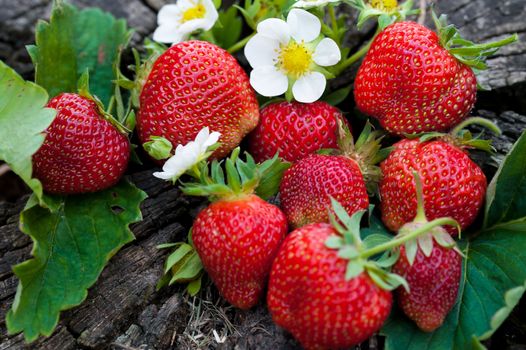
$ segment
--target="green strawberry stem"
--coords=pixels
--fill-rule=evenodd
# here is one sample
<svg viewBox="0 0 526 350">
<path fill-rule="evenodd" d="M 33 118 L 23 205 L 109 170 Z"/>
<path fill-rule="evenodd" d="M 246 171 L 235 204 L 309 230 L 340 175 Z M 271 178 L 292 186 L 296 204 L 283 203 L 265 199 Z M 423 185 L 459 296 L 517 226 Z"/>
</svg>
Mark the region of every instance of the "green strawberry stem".
<svg viewBox="0 0 526 350">
<path fill-rule="evenodd" d="M 436 219 L 421 226 L 417 229 L 408 234 L 393 239 L 386 243 L 381 244 L 363 251 L 360 253 L 359 257 L 365 259 L 384 252 L 400 246 L 405 243 L 422 235 L 432 230 L 433 228 L 446 225 L 457 226 L 458 224 L 454 219 L 446 217 L 447 218 L 442 218 Z"/>
<path fill-rule="evenodd" d="M 377 30 L 372 39 L 366 44 L 361 47 L 358 51 L 353 54 L 336 66 L 334 75 L 338 75 L 350 66 L 366 55 L 373 41 L 377 35 L 377 34 L 381 31 Z"/>
<path fill-rule="evenodd" d="M 334 6 L 333 4 L 329 4 L 328 9 L 329 16 L 331 20 L 332 30 L 335 33 L 339 32 L 338 31 L 338 25 L 336 16 Z"/>
<path fill-rule="evenodd" d="M 481 117 L 471 117 L 466 119 L 459 124 L 453 129 L 449 132 L 453 135 L 459 135 L 463 129 L 471 125 L 479 125 L 484 127 L 488 129 L 497 135 L 500 135 L 502 132 L 500 128 L 496 124 L 489 120 Z"/>
<path fill-rule="evenodd" d="M 231 54 L 232 54 L 238 51 L 243 48 L 246 44 L 256 33 L 253 33 L 248 36 L 242 39 L 235 44 L 228 48 L 227 51 L 228 52 Z"/>
<path fill-rule="evenodd" d="M 416 192 L 417 200 L 417 212 L 415 217 L 413 221 L 415 222 L 419 222 L 423 223 L 428 222 L 428 221 L 425 214 L 424 205 L 423 192 L 422 183 L 419 175 L 414 171 L 413 172 L 415 183 Z"/>
</svg>

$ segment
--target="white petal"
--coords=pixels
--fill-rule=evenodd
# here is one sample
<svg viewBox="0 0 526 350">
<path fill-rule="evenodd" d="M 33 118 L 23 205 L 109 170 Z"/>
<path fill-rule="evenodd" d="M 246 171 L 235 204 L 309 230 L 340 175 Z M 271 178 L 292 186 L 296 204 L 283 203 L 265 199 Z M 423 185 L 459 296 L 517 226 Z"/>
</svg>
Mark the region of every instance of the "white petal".
<svg viewBox="0 0 526 350">
<path fill-rule="evenodd" d="M 250 65 L 254 68 L 262 66 L 269 66 L 274 65 L 278 58 L 279 41 L 264 36 L 259 34 L 257 34 L 249 40 L 246 45 L 244 51 L 246 57 Z"/>
<path fill-rule="evenodd" d="M 153 40 L 157 42 L 166 43 L 178 43 L 184 40 L 185 34 L 179 31 L 177 24 L 173 25 L 161 25 L 154 31 L 153 36 Z"/>
<path fill-rule="evenodd" d="M 196 7 L 199 3 L 199 1 L 193 0 L 177 0 L 177 5 L 181 10 L 183 12 L 188 9 Z"/>
<path fill-rule="evenodd" d="M 320 34 L 321 27 L 321 23 L 319 19 L 312 14 L 304 10 L 300 9 L 292 9 L 289 13 L 287 19 L 287 23 L 289 26 L 291 35 L 295 40 L 299 42 L 303 41 L 308 42 L 312 41 L 317 38 Z"/>
<path fill-rule="evenodd" d="M 173 4 L 167 4 L 169 5 L 164 5 L 160 10 L 157 17 L 157 21 L 158 25 L 167 24 L 174 24 L 180 22 L 180 20 L 182 16 L 182 12 L 178 4 L 177 5 Z"/>
<path fill-rule="evenodd" d="M 250 75 L 250 82 L 253 88 L 259 93 L 264 96 L 268 97 L 277 96 L 282 94 L 286 92 L 288 87 L 288 78 L 280 71 L 276 67 L 272 66 L 261 66 L 263 67 L 258 67 L 253 70 Z"/>
<path fill-rule="evenodd" d="M 323 38 L 319 43 L 315 50 L 313 57 L 315 63 L 321 66 L 331 66 L 337 64 L 341 59 L 341 53 L 339 48 L 335 41 L 329 38 Z"/>
<path fill-rule="evenodd" d="M 209 25 L 207 19 L 203 18 L 199 18 L 197 19 L 189 20 L 183 23 L 179 26 L 178 30 L 183 33 L 191 33 L 199 29 L 203 29 Z"/>
<path fill-rule="evenodd" d="M 153 175 L 155 177 L 160 178 L 158 179 L 168 180 L 174 177 L 173 174 L 164 172 L 154 172 Z"/>
<path fill-rule="evenodd" d="M 219 139 L 221 135 L 219 132 L 212 132 L 204 144 L 205 148 L 206 149 L 211 146 L 218 142 Z"/>
<path fill-rule="evenodd" d="M 206 31 L 209 30 L 213 27 L 219 16 L 214 4 L 211 0 L 202 0 L 202 4 L 204 5 L 205 9 L 205 18 L 207 22 L 207 25 L 202 28 Z"/>
<path fill-rule="evenodd" d="M 297 80 L 294 84 L 292 88 L 293 95 L 295 99 L 299 102 L 306 103 L 310 103 L 315 101 L 319 99 L 322 95 L 325 89 L 326 85 L 326 79 L 324 75 L 318 72 L 312 72 L 303 76 Z"/>
<path fill-rule="evenodd" d="M 269 18 L 259 23 L 257 27 L 257 32 L 261 35 L 277 41 L 282 44 L 287 44 L 290 40 L 290 31 L 289 27 L 286 22 L 280 19 L 274 18 Z"/>
<path fill-rule="evenodd" d="M 195 142 L 200 145 L 203 145 L 206 141 L 210 134 L 209 132 L 209 128 L 207 127 L 203 127 L 198 133 L 195 138 Z"/>
</svg>

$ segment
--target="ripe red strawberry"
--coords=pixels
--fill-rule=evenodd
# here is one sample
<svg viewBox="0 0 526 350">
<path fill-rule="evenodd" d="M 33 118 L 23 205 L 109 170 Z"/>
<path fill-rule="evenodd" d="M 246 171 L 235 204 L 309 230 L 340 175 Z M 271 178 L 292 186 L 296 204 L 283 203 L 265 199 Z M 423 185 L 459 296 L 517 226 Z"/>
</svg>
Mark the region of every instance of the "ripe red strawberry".
<svg viewBox="0 0 526 350">
<path fill-rule="evenodd" d="M 312 154 L 299 161 L 286 171 L 280 187 L 280 196 L 281 206 L 291 226 L 297 228 L 313 222 L 329 222 L 328 208 L 330 208 L 330 196 L 342 204 L 349 214 L 368 208 L 369 204 L 365 181 L 359 166 L 356 161 L 345 156 L 335 155 L 324 155 Z"/>
<path fill-rule="evenodd" d="M 267 301 L 269 309 L 275 322 L 292 333 L 306 349 L 340 349 L 349 348 L 365 340 L 380 328 L 390 313 L 392 302 L 392 293 L 376 285 L 367 272 L 362 272 L 348 280 L 345 278 L 348 261 L 340 257 L 338 251 L 327 248 L 325 244 L 329 236 L 338 234 L 330 224 L 319 223 L 305 226 L 292 232 L 285 240 L 274 262 L 270 277 Z"/>
<path fill-rule="evenodd" d="M 400 228 L 397 238 L 402 239 L 420 230 L 423 234 L 409 240 L 399 248 L 399 257 L 393 267 L 392 271 L 406 280 L 409 289 L 398 288 L 397 292 L 399 305 L 406 315 L 416 323 L 418 327 L 425 331 L 430 332 L 441 326 L 445 318 L 455 303 L 458 293 L 461 275 L 462 257 L 452 238 L 441 225 L 446 224 L 459 224 L 450 218 L 440 218 L 429 224 L 425 212 L 421 177 L 415 171 L 413 175 L 415 182 L 418 207 L 415 219 Z"/>
<path fill-rule="evenodd" d="M 389 26 L 376 37 L 357 74 L 354 93 L 356 104 L 361 111 L 378 119 L 383 127 L 389 131 L 397 134 L 433 131 L 444 131 L 460 122 L 473 108 L 476 97 L 476 78 L 470 67 L 460 62 L 441 45 L 438 35 L 422 25 L 412 22 L 399 22 Z"/>
<path fill-rule="evenodd" d="M 433 131 L 444 131 L 459 123 L 470 111 L 475 104 L 477 86 L 476 79 L 471 67 L 482 69 L 487 68 L 483 61 L 486 56 L 496 52 L 497 48 L 517 40 L 516 34 L 497 42 L 478 45 L 466 40 L 459 41 L 460 37 L 454 28 L 447 25 L 445 15 L 439 19 L 435 18 L 438 34 L 419 24 L 412 22 L 399 22 L 386 27 L 374 40 L 359 70 L 355 81 L 354 90 L 355 101 L 361 111 L 376 118 L 386 130 L 399 135 Z"/>
<path fill-rule="evenodd" d="M 57 114 L 54 120 L 46 132 L 45 142 L 33 157 L 33 166 L 34 176 L 42 182 L 44 191 L 54 194 L 74 194 L 98 191 L 112 186 L 118 182 L 126 169 L 130 153 L 130 144 L 127 137 L 108 121 L 102 117 L 95 102 L 89 99 L 73 93 L 63 93 L 50 100 L 47 106 L 57 110 Z"/>
<path fill-rule="evenodd" d="M 442 140 L 423 142 L 415 140 L 403 140 L 395 144 L 393 151 L 386 160 L 381 163 L 383 177 L 380 183 L 380 187 L 382 219 L 385 225 L 392 231 L 398 231 L 402 225 L 413 220 L 416 214 L 417 204 L 416 192 L 412 172 L 416 171 L 422 180 L 426 215 L 430 220 L 441 217 L 451 217 L 460 223 L 462 230 L 468 227 L 475 219 L 483 203 L 487 185 L 485 176 L 481 170 L 468 156 L 462 149 Z M 449 233 L 456 232 L 448 228 Z"/>
<path fill-rule="evenodd" d="M 280 157 L 287 161 L 294 162 L 322 148 L 336 148 L 338 135 L 338 120 L 345 121 L 344 117 L 338 109 L 321 101 L 308 104 L 293 102 L 282 102 L 269 104 L 260 111 L 260 121 L 257 127 L 249 136 L 249 150 L 257 162 L 272 158 L 278 151 Z"/>
<path fill-rule="evenodd" d="M 287 232 L 287 224 L 285 216 L 277 207 L 266 202 L 253 194 L 244 198 L 218 201 L 213 203 L 199 214 L 194 223 L 192 235 L 194 244 L 206 270 L 224 298 L 236 307 L 243 309 L 248 309 L 257 303 L 266 284 L 266 279 L 270 270 L 272 262 Z"/>
<path fill-rule="evenodd" d="M 251 87 L 247 76 L 234 57 L 222 49 L 210 43 L 196 40 L 183 42 L 171 47 L 156 60 L 140 94 L 140 107 L 137 117 L 139 136 L 142 143 L 149 141 L 151 136 L 161 136 L 172 142 L 174 148 L 180 144 L 185 144 L 192 140 L 202 128 L 208 126 L 210 130 L 221 133 L 221 146 L 213 155 L 221 159 L 239 144 L 243 137 L 257 126 L 259 115 L 258 106 L 255 94 Z"/>
<path fill-rule="evenodd" d="M 432 240 L 432 250 L 428 257 L 421 249 L 418 249 L 413 264 L 409 262 L 405 246 L 400 247 L 400 258 L 393 267 L 393 272 L 405 278 L 409 285 L 410 291 L 400 288 L 397 292 L 398 303 L 405 314 L 416 323 L 419 328 L 425 331 L 430 332 L 441 326 L 445 318 L 456 302 L 461 276 L 462 256 L 454 249 L 441 246 Z"/>
</svg>

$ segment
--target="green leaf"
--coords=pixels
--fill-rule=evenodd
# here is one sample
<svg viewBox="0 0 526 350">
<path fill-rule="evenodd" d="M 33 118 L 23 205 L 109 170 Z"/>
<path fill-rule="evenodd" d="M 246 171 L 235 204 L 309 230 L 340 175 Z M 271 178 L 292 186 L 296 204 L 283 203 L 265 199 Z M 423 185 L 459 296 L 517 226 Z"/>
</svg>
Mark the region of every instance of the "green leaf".
<svg viewBox="0 0 526 350">
<path fill-rule="evenodd" d="M 343 102 L 348 96 L 351 90 L 351 86 L 349 85 L 348 87 L 342 88 L 333 92 L 330 94 L 321 99 L 331 105 L 336 106 Z"/>
<path fill-rule="evenodd" d="M 193 251 L 193 247 L 189 244 L 183 243 L 168 257 L 165 263 L 164 273 L 167 273 L 172 267 L 178 263 L 188 254 Z"/>
<path fill-rule="evenodd" d="M 484 231 L 477 236 L 468 241 L 460 242 L 460 246 L 464 249 L 466 255 L 457 303 L 446 319 L 442 327 L 431 333 L 426 333 L 418 330 L 414 323 L 398 312 L 394 312 L 384 327 L 382 332 L 387 336 L 386 347 L 392 350 L 402 349 L 406 350 L 419 349 L 470 349 L 477 338 L 484 339 L 497 328 L 523 293 L 526 279 L 526 218 L 506 223 Z"/>
<path fill-rule="evenodd" d="M 203 266 L 200 258 L 196 251 L 193 251 L 190 255 L 182 264 L 182 265 L 177 267 L 177 271 L 173 273 L 173 275 L 169 283 L 170 285 L 177 282 L 183 282 L 192 280 L 196 278 L 203 270 Z"/>
<path fill-rule="evenodd" d="M 217 23 L 221 23 L 222 27 L 217 26 L 217 25 L 213 27 L 212 31 L 218 45 L 225 49 L 229 48 L 237 43 L 241 35 L 242 29 L 242 20 L 238 14 L 238 10 L 235 6 L 230 6 L 227 11 L 219 11 L 219 19 Z"/>
<path fill-rule="evenodd" d="M 39 202 L 44 205 L 43 189 L 40 181 L 32 177 L 32 155 L 41 147 L 45 137 L 43 132 L 53 121 L 56 111 L 52 109 L 44 108 L 48 99 L 48 95 L 44 89 L 30 82 L 26 82 L 12 69 L 0 61 L 0 159 L 4 160 L 17 175 L 21 177 L 34 192 Z"/>
<path fill-rule="evenodd" d="M 116 186 L 101 192 L 64 198 L 57 212 L 53 213 L 37 205 L 28 206 L 21 214 L 21 230 L 32 238 L 34 244 L 32 252 L 33 258 L 13 267 L 14 272 L 20 280 L 13 305 L 6 318 L 7 327 L 10 334 L 23 332 L 27 342 L 34 341 L 40 335 L 49 336 L 57 326 L 60 312 L 80 304 L 87 297 L 87 289 L 94 284 L 109 259 L 125 244 L 135 238 L 127 226 L 142 219 L 139 205 L 147 195 L 128 182 L 123 181 Z"/>
<path fill-rule="evenodd" d="M 157 160 L 161 160 L 165 159 L 170 158 L 171 154 L 172 148 L 173 147 L 171 142 L 165 138 L 160 136 L 151 136 L 150 141 L 143 143 L 143 147 L 148 154 L 152 157 Z"/>
<path fill-rule="evenodd" d="M 504 160 L 502 164 L 488 187 L 486 198 L 486 204 L 484 226 L 489 227 L 499 223 L 514 220 L 526 216 L 526 163 L 525 159 L 526 149 L 526 132 L 523 133 Z"/>
<path fill-rule="evenodd" d="M 278 193 L 281 182 L 285 171 L 290 168 L 292 164 L 288 162 L 283 161 L 279 159 L 277 153 L 273 158 L 262 163 L 257 165 L 260 176 L 259 184 L 256 189 L 256 194 L 260 197 L 264 199 L 268 199 Z"/>
<path fill-rule="evenodd" d="M 36 45 L 27 47 L 35 66 L 35 82 L 45 88 L 51 98 L 63 92 L 76 92 L 76 84 L 80 75 L 88 68 L 91 77 L 90 84 L 91 93 L 99 98 L 107 106 L 113 93 L 113 80 L 117 78 L 114 74 L 113 65 L 124 48 L 128 44 L 132 33 L 127 27 L 125 20 L 116 20 L 113 16 L 98 9 L 87 9 L 80 11 L 74 7 L 61 1 L 56 1 L 49 22 L 40 21 L 36 28 Z"/>
<path fill-rule="evenodd" d="M 201 288 L 202 282 L 202 276 L 200 276 L 200 277 L 194 280 L 189 283 L 186 289 L 190 296 L 194 296 L 197 295 L 197 294 Z"/>
</svg>

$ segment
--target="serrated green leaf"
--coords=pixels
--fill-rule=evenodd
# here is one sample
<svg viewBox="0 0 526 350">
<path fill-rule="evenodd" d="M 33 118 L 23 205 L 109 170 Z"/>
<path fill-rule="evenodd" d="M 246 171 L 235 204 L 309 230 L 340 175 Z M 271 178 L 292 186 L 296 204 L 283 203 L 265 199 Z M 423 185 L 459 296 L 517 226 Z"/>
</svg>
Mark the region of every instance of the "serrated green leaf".
<svg viewBox="0 0 526 350">
<path fill-rule="evenodd" d="M 446 319 L 442 327 L 431 333 L 426 333 L 418 330 L 414 323 L 398 312 L 394 312 L 384 327 L 383 332 L 386 336 L 386 348 L 393 350 L 402 349 L 406 350 L 421 349 L 471 349 L 477 338 L 486 337 L 489 332 L 493 332 L 503 320 L 499 313 L 507 313 L 523 292 L 526 278 L 526 218 L 503 224 L 482 232 L 470 241 L 462 241 L 460 244 L 467 256 L 464 263 L 462 276 L 457 303 Z M 506 293 L 513 289 L 513 300 L 510 300 Z"/>
<path fill-rule="evenodd" d="M 266 200 L 278 193 L 281 182 L 285 171 L 291 167 L 291 163 L 280 160 L 277 155 L 275 157 L 262 163 L 262 164 L 257 165 L 260 176 L 259 183 L 256 189 L 256 194 L 260 197 Z"/>
<path fill-rule="evenodd" d="M 484 223 L 484 227 L 490 227 L 499 223 L 514 220 L 526 216 L 526 163 L 525 159 L 526 149 L 526 130 L 514 145 L 512 149 L 505 159 L 488 187 L 486 195 L 486 203 Z"/>
<path fill-rule="evenodd" d="M 30 236 L 34 243 L 32 252 L 33 258 L 13 267 L 14 272 L 20 280 L 14 302 L 6 318 L 7 327 L 10 334 L 23 332 L 27 342 L 34 341 L 40 335 L 50 336 L 57 324 L 60 312 L 80 304 L 87 297 L 87 289 L 94 284 L 108 261 L 123 245 L 135 238 L 127 226 L 142 219 L 139 205 L 147 195 L 128 182 L 123 181 L 115 187 L 97 193 L 66 197 L 63 201 L 58 211 L 54 213 L 37 205 L 26 208 L 21 215 L 21 230 Z"/>
<path fill-rule="evenodd" d="M 49 23 L 41 21 L 37 24 L 36 33 L 36 45 L 28 48 L 34 64 L 36 73 L 35 78 L 36 83 L 45 88 L 52 97 L 64 92 L 76 92 L 76 84 L 80 75 L 88 68 L 90 76 L 90 92 L 107 105 L 113 93 L 113 80 L 117 78 L 114 74 L 113 64 L 129 41 L 132 33 L 127 27 L 125 20 L 116 20 L 113 16 L 98 9 L 87 9 L 80 11 L 74 7 L 61 1 L 56 1 Z"/>
<path fill-rule="evenodd" d="M 44 141 L 44 131 L 53 121 L 56 111 L 52 109 L 44 108 L 48 99 L 48 95 L 44 89 L 30 82 L 26 82 L 12 69 L 0 61 L 0 159 L 4 160 L 17 175 L 21 177 L 24 181 L 34 192 L 39 202 L 44 205 L 43 189 L 40 181 L 32 177 L 32 156 L 40 147 Z"/>
</svg>

